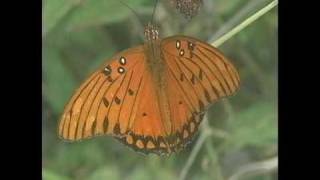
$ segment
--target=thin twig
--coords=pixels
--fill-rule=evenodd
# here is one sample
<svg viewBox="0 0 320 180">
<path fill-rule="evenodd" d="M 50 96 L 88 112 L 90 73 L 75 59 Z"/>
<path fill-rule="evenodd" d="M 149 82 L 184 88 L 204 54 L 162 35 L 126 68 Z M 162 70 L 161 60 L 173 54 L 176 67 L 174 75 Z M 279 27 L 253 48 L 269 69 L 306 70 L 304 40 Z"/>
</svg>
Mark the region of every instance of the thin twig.
<svg viewBox="0 0 320 180">
<path fill-rule="evenodd" d="M 251 0 L 251 1 L 247 3 L 247 5 L 242 8 L 229 20 L 225 23 L 223 25 L 212 37 L 207 41 L 212 42 L 216 40 L 226 32 L 227 32 L 232 29 L 236 25 L 244 19 L 244 17 L 250 13 L 255 9 L 257 9 L 257 6 L 261 5 L 267 1 L 268 0 Z"/>
<path fill-rule="evenodd" d="M 210 128 L 212 132 L 211 132 L 213 137 L 221 138 L 222 139 L 227 138 L 229 137 L 229 133 L 228 132 L 221 129 L 216 128 L 214 127 L 210 127 Z"/>
<path fill-rule="evenodd" d="M 263 15 L 272 9 L 278 4 L 278 0 L 275 0 L 251 16 L 245 20 L 240 24 L 238 25 L 234 28 L 228 32 L 212 43 L 213 46 L 217 47 L 221 45 L 226 41 L 228 40 L 236 34 L 238 33 L 246 27 L 255 21 Z"/>
<path fill-rule="evenodd" d="M 219 180 L 224 180 L 224 179 L 221 168 L 219 161 L 219 158 L 218 153 L 214 147 L 212 143 L 213 142 L 209 140 L 208 139 L 205 143 L 206 146 L 205 146 L 209 156 L 211 158 L 212 166 L 216 168 L 212 169 L 212 174 L 214 174 L 214 179 Z"/>
<path fill-rule="evenodd" d="M 235 173 L 227 180 L 237 180 L 244 176 L 261 174 L 276 170 L 278 166 L 278 158 L 277 156 L 270 159 L 259 162 L 251 163 L 243 166 Z"/>
<path fill-rule="evenodd" d="M 223 107 L 227 115 L 228 115 L 227 122 L 228 123 L 234 119 L 234 112 L 233 108 L 228 99 L 224 99 L 222 102 Z"/>
<path fill-rule="evenodd" d="M 201 131 L 200 137 L 198 139 L 187 161 L 180 174 L 179 179 L 179 180 L 183 180 L 185 179 L 188 172 L 196 157 L 202 146 L 205 141 L 206 138 L 211 135 L 211 131 L 208 129 L 207 131 L 205 126 L 203 126 L 203 131 Z M 207 115 L 205 115 L 203 121 L 207 121 Z"/>
<path fill-rule="evenodd" d="M 196 143 L 196 144 L 192 150 L 192 151 L 189 157 L 187 162 L 181 172 L 179 178 L 179 180 L 183 180 L 185 179 L 188 172 L 195 159 L 203 144 L 208 135 L 204 133 L 201 133 L 200 137 L 199 138 Z"/>
</svg>

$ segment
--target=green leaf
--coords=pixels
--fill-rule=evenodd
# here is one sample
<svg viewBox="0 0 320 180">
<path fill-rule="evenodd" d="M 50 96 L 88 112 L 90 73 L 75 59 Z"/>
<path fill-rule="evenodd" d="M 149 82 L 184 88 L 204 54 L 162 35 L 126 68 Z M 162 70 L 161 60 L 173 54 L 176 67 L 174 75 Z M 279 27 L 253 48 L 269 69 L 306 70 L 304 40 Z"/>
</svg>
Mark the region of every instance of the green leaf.
<svg viewBox="0 0 320 180">
<path fill-rule="evenodd" d="M 78 1 L 79 0 L 46 0 L 44 1 L 43 14 L 43 35 L 46 35 L 50 30 L 54 28 L 57 23 L 66 15 L 69 11 Z"/>
<path fill-rule="evenodd" d="M 132 179 L 134 179 L 147 180 L 152 178 L 148 172 L 150 171 L 147 171 L 146 173 L 146 168 L 142 167 L 138 165 L 139 166 L 135 166 L 134 170 L 130 173 L 129 177 Z"/>
<path fill-rule="evenodd" d="M 63 62 L 64 60 L 56 49 L 51 47 L 46 47 L 48 48 L 44 48 L 43 55 L 43 68 L 44 74 L 43 78 L 44 86 L 43 93 L 52 107 L 54 112 L 58 113 L 62 112 L 64 105 L 70 96 L 75 85 L 72 75 L 68 69 L 64 66 Z"/>
<path fill-rule="evenodd" d="M 71 13 L 67 20 L 66 30 L 69 31 L 76 30 L 92 26 L 97 26 L 110 23 L 118 22 L 130 16 L 134 16 L 133 12 L 117 0 L 88 0 L 90 1 L 85 1 L 77 8 Z M 131 1 L 128 4 L 133 10 L 138 11 L 139 8 L 144 1 L 145 0 L 134 0 L 136 1 Z"/>
<path fill-rule="evenodd" d="M 47 169 L 43 169 L 42 172 L 42 174 L 43 180 L 69 180 L 69 178 L 59 175 L 52 171 Z"/>
<path fill-rule="evenodd" d="M 99 28 L 90 28 L 84 31 L 79 31 L 71 33 L 65 33 L 65 35 L 61 35 L 60 38 L 65 38 L 59 42 L 55 43 L 60 50 L 66 62 L 67 67 L 73 72 L 75 76 L 75 80 L 80 84 L 85 79 L 94 71 L 96 71 L 99 66 L 108 59 L 112 57 L 116 51 L 116 47 L 106 31 Z"/>
<path fill-rule="evenodd" d="M 222 0 L 219 0 L 215 2 L 215 5 L 218 12 L 221 13 L 221 16 L 230 16 L 240 8 L 245 5 L 245 1 L 241 0 L 226 1 Z"/>
<path fill-rule="evenodd" d="M 120 174 L 118 169 L 116 168 L 118 167 L 112 166 L 106 166 L 102 167 L 94 171 L 93 173 L 89 178 L 89 180 L 101 180 L 103 179 L 108 180 L 108 179 L 112 180 L 116 180 L 120 179 Z"/>
<path fill-rule="evenodd" d="M 112 41 L 108 34 L 100 28 L 91 28 L 87 30 L 71 33 L 62 33 L 52 32 L 44 42 L 43 65 L 45 86 L 44 93 L 49 102 L 53 107 L 55 112 L 60 113 L 75 89 L 94 71 L 105 61 L 111 57 L 115 52 L 115 48 L 112 43 Z"/>
<path fill-rule="evenodd" d="M 173 171 L 170 170 L 170 168 L 164 168 L 160 166 L 162 165 L 157 166 L 157 170 L 155 172 L 154 168 L 150 167 L 148 163 L 147 166 L 136 166 L 135 168 L 129 176 L 128 174 L 129 179 L 142 180 L 147 180 L 151 179 L 156 180 L 163 180 L 161 179 L 172 180 L 177 179 L 177 178 Z"/>
<path fill-rule="evenodd" d="M 240 149 L 246 146 L 264 147 L 265 146 L 271 145 L 277 142 L 277 125 L 276 106 L 272 103 L 258 103 L 239 113 L 232 122 L 231 120 L 229 125 L 230 129 L 230 136 L 225 143 L 225 148 Z"/>
</svg>

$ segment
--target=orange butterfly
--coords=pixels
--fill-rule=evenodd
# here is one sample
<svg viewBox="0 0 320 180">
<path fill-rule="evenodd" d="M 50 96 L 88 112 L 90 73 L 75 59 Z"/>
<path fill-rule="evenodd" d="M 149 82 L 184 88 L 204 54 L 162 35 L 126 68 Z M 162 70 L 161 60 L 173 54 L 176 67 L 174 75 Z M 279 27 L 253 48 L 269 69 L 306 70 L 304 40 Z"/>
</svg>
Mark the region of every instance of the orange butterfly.
<svg viewBox="0 0 320 180">
<path fill-rule="evenodd" d="M 186 36 L 174 36 L 159 40 L 157 28 L 149 23 L 145 29 L 146 42 L 142 45 L 128 49 L 117 54 L 104 64 L 85 81 L 73 96 L 65 108 L 59 126 L 59 135 L 64 139 L 73 141 L 106 134 L 111 135 L 135 150 L 146 153 L 167 154 L 180 151 L 190 142 L 197 130 L 207 108 L 219 99 L 234 94 L 239 88 L 240 80 L 237 70 L 217 49 L 202 41 Z"/>
</svg>

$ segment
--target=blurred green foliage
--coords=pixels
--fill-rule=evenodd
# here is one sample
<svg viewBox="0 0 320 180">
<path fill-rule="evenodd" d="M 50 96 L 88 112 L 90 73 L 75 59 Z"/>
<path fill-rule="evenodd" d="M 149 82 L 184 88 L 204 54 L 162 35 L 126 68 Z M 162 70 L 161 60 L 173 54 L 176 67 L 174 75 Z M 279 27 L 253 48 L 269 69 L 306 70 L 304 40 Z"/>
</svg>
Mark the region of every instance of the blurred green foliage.
<svg viewBox="0 0 320 180">
<path fill-rule="evenodd" d="M 43 9 L 43 78 L 42 82 L 43 90 L 43 141 L 42 149 L 43 157 L 43 179 L 48 180 L 70 180 L 131 179 L 144 180 L 177 179 L 190 154 L 194 143 L 181 153 L 167 157 L 159 157 L 155 155 L 145 156 L 134 152 L 110 137 L 100 137 L 76 143 L 67 143 L 58 139 L 57 132 L 58 121 L 65 105 L 72 94 L 82 81 L 103 62 L 119 51 L 143 43 L 142 28 L 134 14 L 117 0 L 44 0 Z M 213 136 L 208 139 L 188 173 L 187 179 L 223 179 L 228 177 L 244 164 L 261 160 L 271 157 L 277 156 L 277 28 L 277 11 L 274 9 L 219 47 L 232 61 L 239 70 L 242 82 L 241 89 L 235 96 L 217 103 L 211 107 L 208 113 L 209 125 L 226 132 L 227 136 L 223 138 Z M 156 12 L 156 21 L 162 37 L 179 34 L 189 35 L 204 40 L 209 39 L 232 18 L 237 16 L 240 10 L 256 0 L 204 0 L 204 5 L 199 14 L 189 22 L 176 12 L 166 0 L 161 0 Z M 139 13 L 144 23 L 150 20 L 154 2 L 149 0 L 122 0 Z M 265 0 L 257 0 L 256 5 L 251 8 L 244 17 L 239 17 L 236 25 L 269 2 Z M 249 178 L 256 180 L 267 180 L 276 179 L 276 172 Z"/>
</svg>

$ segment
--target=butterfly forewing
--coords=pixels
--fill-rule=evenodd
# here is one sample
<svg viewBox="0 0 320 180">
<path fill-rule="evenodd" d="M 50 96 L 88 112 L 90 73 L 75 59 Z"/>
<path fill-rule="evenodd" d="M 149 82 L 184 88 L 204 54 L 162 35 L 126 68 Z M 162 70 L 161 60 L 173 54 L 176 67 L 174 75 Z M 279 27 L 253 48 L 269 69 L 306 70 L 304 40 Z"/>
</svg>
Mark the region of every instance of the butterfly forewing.
<svg viewBox="0 0 320 180">
<path fill-rule="evenodd" d="M 175 36 L 164 39 L 161 44 L 163 59 L 167 66 L 166 74 L 168 82 L 168 91 L 171 96 L 170 98 L 171 112 L 174 116 L 172 119 L 174 127 L 172 133 L 175 137 L 175 142 L 180 141 L 179 137 L 186 143 L 193 137 L 199 125 L 203 115 L 208 106 L 212 104 L 221 98 L 232 95 L 239 89 L 240 83 L 240 79 L 237 71 L 231 63 L 215 48 L 208 44 L 192 38 L 183 36 Z"/>
<path fill-rule="evenodd" d="M 120 53 L 104 64 L 83 83 L 73 96 L 65 108 L 59 126 L 59 134 L 63 139 L 70 140 L 77 140 L 100 134 L 114 134 L 113 130 L 116 124 L 124 120 L 128 121 L 130 118 L 130 113 L 123 111 L 128 111 L 129 108 L 121 109 L 124 107 L 129 106 L 133 106 L 134 97 L 132 94 L 138 87 L 137 82 L 142 79 L 142 75 L 145 70 L 144 65 L 144 56 L 142 46 L 139 46 Z M 122 118 L 124 114 L 129 117 Z M 126 103 L 122 103 L 124 99 L 126 99 Z M 129 123 L 120 123 L 123 125 Z"/>
<path fill-rule="evenodd" d="M 175 64 L 181 68 L 178 69 L 181 74 L 180 76 L 184 79 L 189 80 L 193 86 L 203 86 L 210 95 L 210 97 L 223 97 L 231 95 L 235 93 L 239 89 L 240 85 L 240 80 L 238 72 L 228 59 L 218 50 L 212 46 L 206 43 L 196 39 L 184 36 L 175 36 L 164 39 L 162 42 L 162 51 L 168 64 Z M 175 63 L 171 63 L 168 61 L 175 61 Z"/>
</svg>

